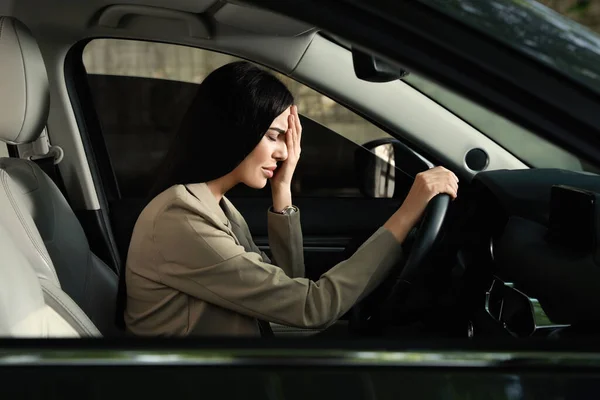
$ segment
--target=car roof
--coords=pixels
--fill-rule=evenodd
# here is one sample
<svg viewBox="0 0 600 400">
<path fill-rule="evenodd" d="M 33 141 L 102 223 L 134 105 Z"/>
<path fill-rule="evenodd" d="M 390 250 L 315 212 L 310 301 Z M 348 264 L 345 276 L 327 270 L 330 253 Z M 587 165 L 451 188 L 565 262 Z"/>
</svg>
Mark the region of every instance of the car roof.
<svg viewBox="0 0 600 400">
<path fill-rule="evenodd" d="M 34 31 L 45 26 L 51 26 L 55 29 L 59 29 L 64 33 L 84 35 L 86 31 L 94 27 L 107 9 L 116 6 L 129 6 L 130 13 L 135 13 L 135 7 L 141 7 L 152 8 L 154 12 L 153 16 L 158 18 L 161 11 L 178 11 L 197 14 L 200 21 L 207 22 L 213 26 L 213 34 L 219 32 L 221 28 L 228 28 L 227 33 L 272 35 L 277 36 L 296 36 L 312 31 L 314 27 L 286 16 L 252 6 L 240 1 L 198 0 L 123 0 L 117 5 L 110 1 L 104 0 L 88 0 L 84 1 L 74 0 L 0 0 L 0 14 L 10 15 L 19 19 Z M 139 13 L 144 12 L 139 8 Z"/>
</svg>

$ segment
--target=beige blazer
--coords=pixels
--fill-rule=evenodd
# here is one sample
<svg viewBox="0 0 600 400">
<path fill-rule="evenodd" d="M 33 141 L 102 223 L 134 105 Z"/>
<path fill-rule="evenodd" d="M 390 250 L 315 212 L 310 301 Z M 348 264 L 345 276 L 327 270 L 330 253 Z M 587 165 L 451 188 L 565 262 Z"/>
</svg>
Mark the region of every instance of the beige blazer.
<svg viewBox="0 0 600 400">
<path fill-rule="evenodd" d="M 294 327 L 309 328 L 323 328 L 329 326 L 350 309 L 355 302 L 372 291 L 384 278 L 401 256 L 401 246 L 390 232 L 382 227 L 367 240 L 351 258 L 338 264 L 315 281 L 304 278 L 303 243 L 299 212 L 286 216 L 267 211 L 269 243 L 274 258 L 273 262 L 255 246 L 245 220 L 231 202 L 224 198 L 220 206 L 207 186 L 207 184 L 175 185 L 159 195 L 143 210 L 135 225 L 126 263 L 127 304 L 124 316 L 127 328 L 132 334 L 171 336 L 202 335 L 220 336 L 229 335 L 260 335 L 257 319 Z"/>
</svg>

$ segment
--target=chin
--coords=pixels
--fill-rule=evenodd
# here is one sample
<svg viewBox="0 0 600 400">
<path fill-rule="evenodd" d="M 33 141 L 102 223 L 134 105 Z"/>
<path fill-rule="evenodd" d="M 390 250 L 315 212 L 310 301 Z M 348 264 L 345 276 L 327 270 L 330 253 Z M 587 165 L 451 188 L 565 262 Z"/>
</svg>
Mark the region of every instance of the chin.
<svg viewBox="0 0 600 400">
<path fill-rule="evenodd" d="M 251 188 L 256 189 L 263 189 L 267 184 L 267 179 L 263 179 L 265 178 L 261 179 L 258 179 L 250 181 L 245 182 L 245 184 Z"/>
</svg>

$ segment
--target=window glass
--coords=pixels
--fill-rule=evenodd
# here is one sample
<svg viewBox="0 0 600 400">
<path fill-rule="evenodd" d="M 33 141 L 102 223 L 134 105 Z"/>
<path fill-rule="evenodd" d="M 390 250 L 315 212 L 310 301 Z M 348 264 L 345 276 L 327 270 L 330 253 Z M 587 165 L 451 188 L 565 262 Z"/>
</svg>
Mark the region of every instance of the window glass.
<svg viewBox="0 0 600 400">
<path fill-rule="evenodd" d="M 156 173 L 168 151 L 170 143 L 194 95 L 198 84 L 213 70 L 239 58 L 214 52 L 183 46 L 130 40 L 98 39 L 90 42 L 84 50 L 83 58 L 95 107 L 122 197 L 144 197 L 153 183 Z M 293 190 L 295 196 L 330 196 L 359 197 L 364 196 L 357 184 L 355 170 L 355 153 L 363 144 L 377 139 L 392 138 L 389 134 L 329 98 L 286 76 L 272 71 L 286 84 L 294 95 L 304 122 L 302 157 L 296 172 Z M 245 190 L 241 186 L 234 194 L 266 196 L 266 191 Z M 377 197 L 388 197 L 386 193 L 394 193 L 388 181 L 384 189 L 376 188 Z M 379 150 L 375 153 L 381 157 L 388 157 Z"/>
<path fill-rule="evenodd" d="M 597 28 L 598 2 L 589 0 L 503 0 L 418 0 L 501 41 L 595 90 L 600 92 L 600 35 L 579 23 L 586 21 L 593 28 Z"/>
<path fill-rule="evenodd" d="M 541 4 L 580 24 L 597 33 L 600 33 L 600 3 L 595 0 L 536 0 Z"/>
<path fill-rule="evenodd" d="M 587 170 L 595 172 L 595 168 L 582 162 L 579 158 L 567 151 L 551 143 L 505 118 L 467 99 L 415 74 L 411 74 L 402 79 L 416 89 L 425 94 L 487 136 L 532 167 L 539 168 L 560 168 L 575 171 Z"/>
<path fill-rule="evenodd" d="M 575 171 L 586 171 L 599 173 L 600 169 L 588 163 L 562 148 L 553 144 L 530 131 L 462 96 L 445 88 L 418 74 L 411 72 L 401 80 L 442 106 L 494 141 L 531 167 L 538 168 L 560 168 Z M 350 43 L 336 36 L 328 35 L 329 39 L 347 49 L 351 48 Z"/>
</svg>

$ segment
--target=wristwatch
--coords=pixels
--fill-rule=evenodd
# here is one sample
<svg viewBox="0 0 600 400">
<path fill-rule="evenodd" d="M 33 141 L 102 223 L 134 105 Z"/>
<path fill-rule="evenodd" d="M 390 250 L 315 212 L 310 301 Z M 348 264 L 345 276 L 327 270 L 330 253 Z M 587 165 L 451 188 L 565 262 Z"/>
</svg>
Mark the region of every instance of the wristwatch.
<svg viewBox="0 0 600 400">
<path fill-rule="evenodd" d="M 275 211 L 272 209 L 273 212 L 277 214 L 287 215 L 287 216 L 291 215 L 296 212 L 298 211 L 297 207 L 293 206 L 288 206 L 283 209 L 283 210 L 279 212 Z"/>
</svg>

